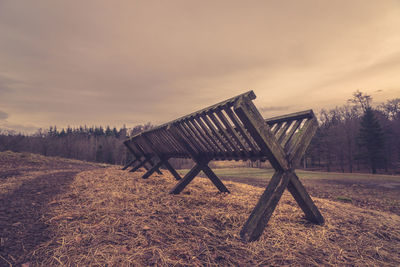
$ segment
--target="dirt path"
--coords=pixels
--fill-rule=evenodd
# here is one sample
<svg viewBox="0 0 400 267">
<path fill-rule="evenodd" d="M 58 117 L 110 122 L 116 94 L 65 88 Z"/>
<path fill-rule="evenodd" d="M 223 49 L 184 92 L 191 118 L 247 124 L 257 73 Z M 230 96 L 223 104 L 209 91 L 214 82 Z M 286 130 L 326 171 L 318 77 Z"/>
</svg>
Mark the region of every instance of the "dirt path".
<svg viewBox="0 0 400 267">
<path fill-rule="evenodd" d="M 29 262 L 29 257 L 33 252 L 36 246 L 51 239 L 51 233 L 43 219 L 52 200 L 59 194 L 68 190 L 69 186 L 76 174 L 82 171 L 97 168 L 92 164 L 78 163 L 73 161 L 57 159 L 52 160 L 47 158 L 41 162 L 42 158 L 36 155 L 13 154 L 9 154 L 5 156 L 1 152 L 0 167 L 0 266 L 20 265 L 25 262 Z"/>
</svg>

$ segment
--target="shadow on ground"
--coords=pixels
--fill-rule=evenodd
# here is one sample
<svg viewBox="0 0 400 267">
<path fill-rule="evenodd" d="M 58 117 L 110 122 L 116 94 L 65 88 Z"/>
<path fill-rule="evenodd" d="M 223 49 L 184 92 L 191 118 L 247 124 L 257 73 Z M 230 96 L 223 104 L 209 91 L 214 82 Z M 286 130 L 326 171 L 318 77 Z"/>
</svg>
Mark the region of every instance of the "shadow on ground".
<svg viewBox="0 0 400 267">
<path fill-rule="evenodd" d="M 29 256 L 36 246 L 49 240 L 51 233 L 48 228 L 43 219 L 48 204 L 56 195 L 65 191 L 76 175 L 80 171 L 59 171 L 41 175 L 33 179 L 27 181 L 11 193 L 0 196 L 0 236 L 1 240 L 0 249 L 0 266 L 17 265 L 29 261 Z"/>
</svg>

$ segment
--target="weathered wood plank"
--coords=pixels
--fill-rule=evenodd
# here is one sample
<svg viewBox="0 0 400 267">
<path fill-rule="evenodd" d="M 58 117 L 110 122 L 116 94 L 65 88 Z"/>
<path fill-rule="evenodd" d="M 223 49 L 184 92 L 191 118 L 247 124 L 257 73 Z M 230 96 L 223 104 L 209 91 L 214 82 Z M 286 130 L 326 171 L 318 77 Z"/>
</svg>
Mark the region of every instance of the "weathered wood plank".
<svg viewBox="0 0 400 267">
<path fill-rule="evenodd" d="M 214 144 L 215 140 L 211 139 L 207 133 L 200 127 L 196 119 L 194 117 L 190 119 L 190 123 L 194 126 L 196 130 L 204 141 L 205 141 L 208 148 L 211 148 L 211 150 L 215 157 L 220 151 L 219 148 L 215 143 Z"/>
<path fill-rule="evenodd" d="M 164 160 L 163 164 L 174 177 L 178 181 L 182 179 L 181 177 L 172 166 L 168 161 L 167 159 L 165 160 Z"/>
<path fill-rule="evenodd" d="M 176 153 L 187 153 L 186 149 L 178 142 L 175 139 L 168 131 L 164 130 L 162 131 L 161 132 L 161 136 L 163 136 L 163 139 L 167 140 L 171 145 L 174 149 Z"/>
<path fill-rule="evenodd" d="M 122 168 L 122 170 L 125 170 L 131 166 L 136 162 L 139 160 L 135 159 L 131 161 Z"/>
<path fill-rule="evenodd" d="M 171 122 L 172 124 L 183 120 L 189 117 L 191 117 L 214 110 L 220 107 L 225 105 L 229 105 L 232 106 L 237 99 L 243 96 L 245 96 L 249 98 L 250 99 L 254 99 L 257 97 L 256 96 L 253 91 L 249 91 L 245 93 L 244 93 L 226 100 L 222 101 L 218 103 L 203 109 L 199 110 L 188 115 L 183 116 Z"/>
<path fill-rule="evenodd" d="M 275 133 L 275 136 L 278 143 L 283 139 L 283 137 L 288 129 L 290 125 L 290 123 L 289 122 L 285 122 L 284 125 L 282 125 L 279 131 Z"/>
<path fill-rule="evenodd" d="M 281 146 L 277 142 L 274 135 L 271 132 L 269 126 L 265 123 L 263 118 L 254 105 L 249 99 L 242 98 L 235 104 L 234 109 L 236 113 L 252 136 L 257 143 L 263 153 L 268 157 L 271 164 L 276 170 L 285 170 L 289 169 L 289 165 L 286 159 L 286 155 Z"/>
<path fill-rule="evenodd" d="M 300 125 L 302 121 L 303 120 L 296 120 L 293 124 L 288 133 L 287 132 L 283 139 L 280 143 L 281 147 L 286 151 L 287 147 L 289 143 L 289 142 Z"/>
<path fill-rule="evenodd" d="M 237 143 L 239 146 L 240 151 L 248 157 L 249 156 L 250 156 L 249 150 L 248 152 L 244 143 L 238 135 L 236 131 L 235 130 L 225 117 L 222 111 L 216 111 L 216 114 L 219 118 L 226 128 L 227 132 L 232 136 L 234 140 L 233 141 Z"/>
<path fill-rule="evenodd" d="M 204 123 L 202 119 L 198 116 L 197 116 L 193 118 L 198 124 L 200 127 L 208 137 L 211 142 L 213 143 L 216 150 L 219 153 L 225 154 L 225 148 L 217 141 L 215 135 L 214 137 L 211 131 Z"/>
<path fill-rule="evenodd" d="M 216 137 L 220 143 L 225 149 L 226 152 L 231 156 L 232 156 L 232 149 L 219 132 L 214 126 L 210 120 L 207 116 L 207 114 L 202 114 L 201 117 L 203 120 L 211 130 Z"/>
<path fill-rule="evenodd" d="M 288 171 L 277 171 L 273 176 L 270 181 L 266 189 L 262 195 L 242 229 L 240 233 L 242 240 L 249 242 L 257 240 L 261 235 L 267 224 L 280 199 L 284 191 L 288 184 L 290 176 Z"/>
<path fill-rule="evenodd" d="M 292 166 L 297 166 L 309 145 L 318 127 L 318 124 L 315 118 L 312 118 L 307 120 L 302 128 L 299 132 L 296 137 L 296 139 L 288 152 L 288 156 L 289 160 L 292 164 Z"/>
<path fill-rule="evenodd" d="M 276 127 L 272 128 L 271 127 L 271 131 L 275 136 L 276 134 L 279 130 L 281 127 L 283 123 L 284 122 L 280 122 L 274 125 Z"/>
<path fill-rule="evenodd" d="M 206 175 L 219 190 L 221 192 L 225 192 L 230 193 L 230 192 L 225 186 L 222 182 L 217 176 L 209 167 L 209 166 L 205 164 L 206 165 L 202 165 L 202 170 Z"/>
<path fill-rule="evenodd" d="M 188 119 L 184 121 L 185 125 L 189 128 L 194 137 L 196 141 L 197 142 L 202 146 L 204 153 L 211 154 L 209 155 L 214 155 L 215 153 L 215 151 L 211 149 L 207 142 L 200 134 L 196 129 L 191 123 L 189 119 Z"/>
<path fill-rule="evenodd" d="M 259 149 L 254 141 L 250 136 L 247 131 L 239 120 L 233 112 L 229 107 L 225 107 L 225 111 L 228 115 L 231 120 L 234 124 L 236 128 L 241 134 L 241 135 L 245 140 L 252 152 L 256 153 Z"/>
<path fill-rule="evenodd" d="M 237 145 L 230 137 L 230 136 L 226 130 L 221 124 L 218 120 L 213 113 L 209 112 L 208 115 L 214 124 L 218 129 L 221 134 L 222 132 L 222 136 L 232 148 L 232 153 L 235 155 L 240 157 L 240 149 Z"/>
<path fill-rule="evenodd" d="M 149 130 L 140 133 L 144 133 L 158 129 L 165 128 L 165 129 L 169 127 L 169 126 L 181 121 L 189 117 L 191 117 L 199 115 L 219 107 L 222 106 L 227 105 L 232 106 L 239 97 L 245 96 L 250 99 L 254 99 L 257 97 L 256 96 L 253 91 L 249 91 L 239 95 L 220 102 L 216 104 L 203 109 L 197 111 L 174 120 L 167 123 L 165 123 Z M 135 135 L 129 138 L 128 137 L 128 141 L 135 138 L 137 136 Z"/>
<path fill-rule="evenodd" d="M 188 144 L 191 149 L 191 150 L 186 149 L 189 151 L 196 151 L 195 154 L 200 154 L 203 152 L 201 148 L 199 146 L 192 138 L 191 136 L 186 130 L 180 123 L 175 123 L 177 124 L 174 124 L 177 136 L 175 136 L 176 138 L 182 142 L 183 141 L 187 149 L 187 146 Z M 177 138 L 178 135 L 181 138 Z"/>
<path fill-rule="evenodd" d="M 179 130 L 175 125 L 170 125 L 168 128 L 169 131 L 174 138 L 176 140 L 182 145 L 192 158 L 193 157 L 197 157 L 199 153 L 188 143 L 187 139 Z"/>
<path fill-rule="evenodd" d="M 150 176 L 157 170 L 160 168 L 163 163 L 163 160 L 159 160 L 155 165 L 142 176 L 143 179 L 147 179 Z"/>
<path fill-rule="evenodd" d="M 272 125 L 276 123 L 284 122 L 290 120 L 301 120 L 306 118 L 310 118 L 314 117 L 314 114 L 312 110 L 306 110 L 304 111 L 298 112 L 284 115 L 266 119 L 264 120 L 266 121 L 268 125 Z"/>
<path fill-rule="evenodd" d="M 287 188 L 305 214 L 306 218 L 313 223 L 322 224 L 324 223 L 324 219 L 308 193 L 307 192 L 303 185 L 298 178 L 299 177 L 293 171 L 290 175 L 290 180 Z"/>
<path fill-rule="evenodd" d="M 201 170 L 202 169 L 202 165 L 200 164 L 196 164 L 184 177 L 184 178 L 180 180 L 170 192 L 170 194 L 179 194 L 194 178 Z"/>
<path fill-rule="evenodd" d="M 180 176 L 175 170 L 169 163 L 168 161 L 169 157 L 164 155 L 161 153 L 160 152 L 157 147 L 156 147 L 150 143 L 149 144 L 151 147 L 152 145 L 152 148 L 159 159 L 159 166 L 157 166 L 156 170 L 162 165 L 164 165 L 168 170 L 175 178 L 175 179 L 180 180 L 181 178 Z M 154 166 L 152 169 L 148 170 L 148 171 L 144 176 L 143 174 L 143 178 L 147 178 L 154 172 L 153 170 Z M 146 135 L 142 135 L 142 139 L 143 138 L 145 142 L 150 142 Z"/>
<path fill-rule="evenodd" d="M 144 167 L 145 163 L 147 163 L 149 159 L 147 158 L 145 159 L 144 160 L 139 162 L 140 163 L 129 171 L 130 172 L 134 172 L 139 169 L 139 168 Z"/>
</svg>

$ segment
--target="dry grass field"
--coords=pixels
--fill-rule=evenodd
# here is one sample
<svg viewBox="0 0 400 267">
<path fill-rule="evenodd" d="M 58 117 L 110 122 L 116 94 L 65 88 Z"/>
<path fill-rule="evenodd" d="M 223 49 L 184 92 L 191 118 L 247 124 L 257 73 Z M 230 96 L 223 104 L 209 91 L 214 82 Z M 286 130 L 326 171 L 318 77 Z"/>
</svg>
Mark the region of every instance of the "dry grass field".
<svg viewBox="0 0 400 267">
<path fill-rule="evenodd" d="M 359 207 L 384 211 L 388 211 L 400 215 L 400 176 L 358 173 L 349 173 L 321 172 L 297 170 L 296 172 L 307 189 L 312 196 L 327 199 L 338 202 L 347 202 Z M 223 168 L 214 169 L 215 173 L 223 180 L 243 183 L 263 188 L 265 188 L 274 172 L 272 169 L 246 168 L 235 168 L 223 166 Z M 188 170 L 180 170 L 181 175 L 185 174 Z M 201 172 L 199 176 L 205 176 Z"/>
<path fill-rule="evenodd" d="M 139 178 L 143 172 L 130 173 L 117 167 L 56 158 L 48 158 L 36 155 L 4 152 L 0 154 L 0 266 L 91 266 L 143 266 L 148 265 L 171 266 L 271 266 L 400 266 L 400 217 L 394 212 L 379 208 L 381 204 L 366 206 L 355 205 L 354 201 L 346 203 L 330 198 L 321 198 L 311 189 L 311 194 L 326 220 L 324 225 L 309 224 L 290 195 L 286 191 L 260 240 L 252 243 L 243 243 L 238 234 L 263 189 L 259 187 L 231 181 L 225 182 L 232 194 L 220 194 L 207 179 L 196 178 L 181 194 L 176 196 L 167 194 L 176 181 L 168 174 L 155 175 L 146 180 Z M 321 183 L 321 188 L 332 185 Z"/>
</svg>

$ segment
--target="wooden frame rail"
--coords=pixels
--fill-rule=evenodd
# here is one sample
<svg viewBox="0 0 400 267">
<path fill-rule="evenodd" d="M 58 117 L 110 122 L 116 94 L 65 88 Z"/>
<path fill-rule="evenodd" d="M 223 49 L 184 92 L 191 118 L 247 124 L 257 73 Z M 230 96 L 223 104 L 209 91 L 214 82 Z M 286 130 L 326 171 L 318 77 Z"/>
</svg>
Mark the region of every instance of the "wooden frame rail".
<svg viewBox="0 0 400 267">
<path fill-rule="evenodd" d="M 148 178 L 162 166 L 169 170 L 178 182 L 170 193 L 179 194 L 194 178 L 201 170 L 221 192 L 230 192 L 222 182 L 209 167 L 208 163 L 212 160 L 268 160 L 276 171 L 242 229 L 240 235 L 244 241 L 253 241 L 259 238 L 268 222 L 286 187 L 305 214 L 307 219 L 312 222 L 322 224 L 324 220 L 318 209 L 295 173 L 295 168 L 299 163 L 305 152 L 318 126 L 314 113 L 309 110 L 268 119 L 264 120 L 252 101 L 256 98 L 253 90 L 245 93 L 136 135 L 123 142 L 135 158 L 123 168 L 134 166 L 130 171 L 135 171 L 141 167 L 145 167 L 147 171 L 142 177 Z M 182 178 L 167 160 L 171 158 L 190 158 L 195 162 L 195 166 Z"/>
</svg>

